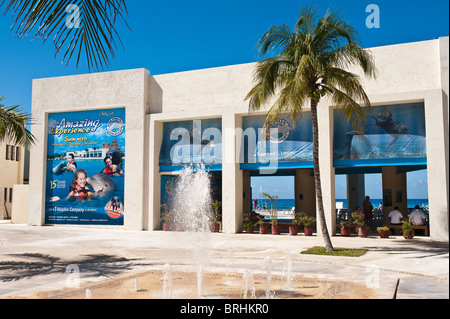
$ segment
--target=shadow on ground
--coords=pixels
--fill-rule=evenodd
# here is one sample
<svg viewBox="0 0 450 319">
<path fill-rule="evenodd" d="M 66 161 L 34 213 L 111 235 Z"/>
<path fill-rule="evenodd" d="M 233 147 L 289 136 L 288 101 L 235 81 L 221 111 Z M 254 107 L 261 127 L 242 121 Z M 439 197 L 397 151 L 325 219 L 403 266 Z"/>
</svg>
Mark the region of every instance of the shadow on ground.
<svg viewBox="0 0 450 319">
<path fill-rule="evenodd" d="M 117 275 L 130 270 L 137 266 L 146 266 L 151 264 L 140 263 L 138 259 L 129 259 L 111 255 L 101 254 L 80 256 L 80 259 L 68 260 L 63 260 L 59 258 L 48 255 L 38 254 L 21 254 L 19 255 L 10 255 L 16 260 L 0 262 L 0 282 L 6 282 L 17 281 L 23 279 L 29 279 L 37 276 L 53 274 L 70 272 L 68 265 L 75 265 L 79 268 L 80 272 L 92 274 L 94 276 L 103 276 L 108 277 Z"/>
</svg>

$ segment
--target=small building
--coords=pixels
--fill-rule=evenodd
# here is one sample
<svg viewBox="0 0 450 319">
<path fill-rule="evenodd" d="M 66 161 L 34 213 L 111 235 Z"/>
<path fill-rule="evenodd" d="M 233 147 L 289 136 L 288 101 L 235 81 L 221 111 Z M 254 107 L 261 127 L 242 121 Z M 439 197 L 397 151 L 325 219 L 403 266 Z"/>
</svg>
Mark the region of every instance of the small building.
<svg viewBox="0 0 450 319">
<path fill-rule="evenodd" d="M 11 219 L 12 215 L 12 207 L 14 190 L 14 186 L 23 184 L 25 179 L 25 148 L 14 144 L 8 137 L 4 142 L 0 142 L 0 220 L 5 219 Z"/>
<path fill-rule="evenodd" d="M 252 87 L 255 63 L 209 69 L 152 76 L 148 70 L 140 69 L 42 79 L 33 81 L 32 113 L 36 124 L 31 128 L 39 143 L 32 149 L 29 200 L 29 224 L 39 226 L 53 223 L 120 227 L 125 229 L 154 231 L 160 229 L 160 209 L 169 180 L 189 163 L 202 163 L 217 176 L 222 202 L 223 233 L 236 233 L 242 231 L 242 215 L 251 210 L 250 195 L 250 177 L 265 174 L 287 174 L 295 177 L 296 208 L 315 216 L 316 211 L 311 154 L 311 138 L 308 125 L 309 109 L 304 110 L 301 124 L 295 130 L 287 117 L 280 117 L 276 124 L 279 135 L 269 137 L 270 143 L 265 144 L 257 137 L 266 110 L 250 114 L 244 98 Z M 320 158 L 324 207 L 330 232 L 334 236 L 336 223 L 335 174 L 347 174 L 349 185 L 357 190 L 362 186 L 358 175 L 372 172 L 383 174 L 384 216 L 396 205 L 406 212 L 406 172 L 427 169 L 428 179 L 431 240 L 449 241 L 449 68 L 449 37 L 434 40 L 371 48 L 379 73 L 377 79 L 367 79 L 357 70 L 350 70 L 362 76 L 364 87 L 375 109 L 370 116 L 370 128 L 365 135 L 355 134 L 342 122 L 338 107 L 326 99 L 319 104 Z M 123 164 L 119 155 L 116 165 L 122 165 L 125 175 L 111 179 L 119 185 L 121 193 L 112 194 L 123 203 L 124 211 L 112 216 L 97 207 L 90 207 L 85 210 L 58 202 L 74 177 L 54 174 L 64 171 L 64 167 L 52 167 L 47 158 L 48 152 L 77 152 L 82 158 L 101 158 L 113 138 L 128 157 Z M 395 133 L 385 126 L 386 121 L 410 129 Z M 89 175 L 97 172 L 96 162 L 84 161 Z M 93 210 L 99 214 L 90 216 Z"/>
</svg>

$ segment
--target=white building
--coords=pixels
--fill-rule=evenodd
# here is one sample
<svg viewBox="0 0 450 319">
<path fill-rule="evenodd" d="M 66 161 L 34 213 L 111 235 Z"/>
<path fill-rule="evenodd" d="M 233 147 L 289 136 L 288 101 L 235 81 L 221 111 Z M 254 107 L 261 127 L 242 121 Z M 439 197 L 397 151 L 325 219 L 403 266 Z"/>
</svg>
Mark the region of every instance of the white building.
<svg viewBox="0 0 450 319">
<path fill-rule="evenodd" d="M 15 185 L 20 185 L 24 183 L 24 178 L 25 148 L 21 146 L 16 145 L 7 138 L 4 142 L 0 142 L 0 220 L 5 219 L 10 219 L 12 215 L 13 197 Z"/>
<path fill-rule="evenodd" d="M 46 156 L 48 115 L 52 113 L 126 108 L 126 120 L 125 211 L 124 229 L 153 231 L 160 228 L 161 182 L 163 176 L 176 174 L 180 167 L 162 165 L 161 152 L 164 148 L 164 129 L 174 122 L 213 121 L 220 123 L 221 143 L 221 161 L 214 163 L 214 169 L 222 178 L 223 228 L 224 233 L 236 233 L 242 230 L 242 214 L 250 209 L 247 194 L 251 194 L 250 177 L 261 168 L 251 162 L 239 163 L 242 138 L 236 135 L 236 131 L 249 125 L 248 104 L 243 100 L 252 87 L 252 75 L 255 63 L 153 76 L 148 70 L 142 69 L 35 80 L 33 84 L 33 117 L 36 123 L 32 129 L 38 141 L 31 151 L 31 167 L 28 216 L 30 225 L 41 226 L 45 224 L 45 204 Z M 379 73 L 377 80 L 363 78 L 363 84 L 373 105 L 379 109 L 403 110 L 403 105 L 412 105 L 422 111 L 423 133 L 419 134 L 425 155 L 419 158 L 370 162 L 340 161 L 336 158 L 337 130 L 335 106 L 324 99 L 319 106 L 320 161 L 325 210 L 330 232 L 335 235 L 335 175 L 345 173 L 356 190 L 360 188 L 358 175 L 368 172 L 378 172 L 383 174 L 383 190 L 389 191 L 392 197 L 385 205 L 385 214 L 396 205 L 406 209 L 406 171 L 427 168 L 428 178 L 431 240 L 449 241 L 449 164 L 448 160 L 449 86 L 448 79 L 449 37 L 436 40 L 371 48 Z M 296 208 L 315 214 L 315 197 L 310 163 L 303 161 L 291 163 L 280 163 L 279 170 L 296 176 Z M 263 115 L 263 111 L 250 116 Z"/>
</svg>

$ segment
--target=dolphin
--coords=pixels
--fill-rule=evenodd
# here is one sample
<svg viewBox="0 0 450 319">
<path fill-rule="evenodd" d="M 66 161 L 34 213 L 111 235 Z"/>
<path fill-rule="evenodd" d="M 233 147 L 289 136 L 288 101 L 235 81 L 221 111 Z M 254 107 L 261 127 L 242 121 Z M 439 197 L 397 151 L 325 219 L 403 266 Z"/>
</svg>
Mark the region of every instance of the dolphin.
<svg viewBox="0 0 450 319">
<path fill-rule="evenodd" d="M 53 173 L 56 175 L 61 175 L 66 171 L 67 163 L 68 165 L 67 161 L 64 161 L 59 164 L 53 169 Z"/>
<path fill-rule="evenodd" d="M 351 159 L 368 159 L 375 155 L 372 150 L 372 144 L 366 136 L 360 132 L 356 131 L 352 131 L 345 134 L 350 140 L 350 142 L 345 144 L 349 147 L 348 153 Z"/>
<path fill-rule="evenodd" d="M 87 178 L 87 184 L 91 185 L 94 190 L 95 191 L 99 189 L 100 186 L 102 190 L 102 191 L 99 195 L 99 196 L 104 197 L 115 190 L 116 186 L 113 180 L 109 177 L 103 174 L 97 174 Z"/>
</svg>

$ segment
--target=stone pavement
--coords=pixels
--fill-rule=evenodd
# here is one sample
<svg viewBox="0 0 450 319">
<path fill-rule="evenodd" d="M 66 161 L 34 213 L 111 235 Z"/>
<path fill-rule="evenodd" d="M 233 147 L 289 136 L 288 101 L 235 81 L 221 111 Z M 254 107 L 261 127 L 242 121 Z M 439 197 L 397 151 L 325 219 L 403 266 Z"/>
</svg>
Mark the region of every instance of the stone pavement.
<svg viewBox="0 0 450 319">
<path fill-rule="evenodd" d="M 274 273 L 282 273 L 287 252 L 291 255 L 295 275 L 326 280 L 341 280 L 364 285 L 379 299 L 392 299 L 399 279 L 397 299 L 449 299 L 449 244 L 434 242 L 421 236 L 409 241 L 398 235 L 385 240 L 375 236 L 367 238 L 337 236 L 332 238 L 334 247 L 369 249 L 368 253 L 358 258 L 303 255 L 299 253 L 313 246 L 323 246 L 322 237 L 291 236 L 284 234 L 279 236 L 252 234 L 209 234 L 162 232 L 142 232 L 121 230 L 72 227 L 33 227 L 0 223 L 0 299 L 15 298 L 28 298 L 38 293 L 60 290 L 70 285 L 72 270 L 79 271 L 81 283 L 101 283 L 108 279 L 160 269 L 167 263 L 179 270 L 195 272 L 199 259 L 207 259 L 208 271 L 225 273 L 228 267 L 234 272 L 244 273 L 245 269 L 263 273 L 263 259 L 268 256 L 272 259 L 272 269 Z M 353 294 L 350 298 L 359 298 Z M 234 259 L 231 265 L 230 256 Z"/>
</svg>

